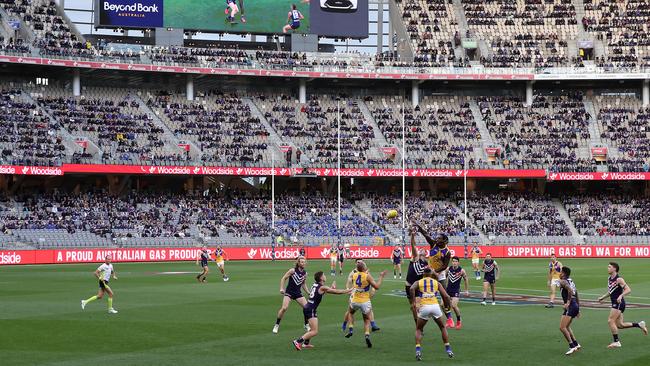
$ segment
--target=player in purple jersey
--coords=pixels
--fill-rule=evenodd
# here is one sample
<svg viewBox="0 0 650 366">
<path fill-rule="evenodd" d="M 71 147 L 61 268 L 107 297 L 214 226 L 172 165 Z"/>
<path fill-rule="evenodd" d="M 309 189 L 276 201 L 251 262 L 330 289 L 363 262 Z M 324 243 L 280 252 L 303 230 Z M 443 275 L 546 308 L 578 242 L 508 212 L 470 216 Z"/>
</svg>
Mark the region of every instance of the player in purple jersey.
<svg viewBox="0 0 650 366">
<path fill-rule="evenodd" d="M 451 329 L 455 326 L 458 331 L 462 328 L 461 317 L 459 306 L 461 279 L 464 283 L 465 295 L 468 295 L 468 281 L 466 272 L 460 265 L 460 261 L 459 257 L 455 256 L 452 259 L 452 265 L 447 268 L 447 283 L 446 290 L 451 299 L 451 309 L 446 309 L 446 313 L 447 321 L 446 326 Z M 452 308 L 456 316 L 456 323 L 455 325 L 452 316 Z"/>
<path fill-rule="evenodd" d="M 569 344 L 569 350 L 564 354 L 570 355 L 582 348 L 576 339 L 571 328 L 571 326 L 573 319 L 579 317 L 580 311 L 580 304 L 576 285 L 570 277 L 572 271 L 567 267 L 562 267 L 560 270 L 560 277 L 559 286 L 561 290 L 561 294 L 563 301 L 563 306 L 564 310 L 560 322 L 560 330 L 568 342 Z"/>
<path fill-rule="evenodd" d="M 336 289 L 335 281 L 331 286 L 325 286 L 326 277 L 322 271 L 320 271 L 315 273 L 314 278 L 315 282 L 312 286 L 309 292 L 309 298 L 303 310 L 304 317 L 309 321 L 310 330 L 308 331 L 299 338 L 293 341 L 293 344 L 297 351 L 306 348 L 313 348 L 313 345 L 310 344 L 310 340 L 314 337 L 318 335 L 318 324 L 317 309 L 321 302 L 324 294 L 349 294 L 352 292 L 352 288 L 341 290 Z"/>
<path fill-rule="evenodd" d="M 618 333 L 618 329 L 636 328 L 640 328 L 646 336 L 648 332 L 645 321 L 636 322 L 632 323 L 628 322 L 624 322 L 624 318 L 623 314 L 625 310 L 626 304 L 624 297 L 631 293 L 631 288 L 626 283 L 624 279 L 619 275 L 620 266 L 615 262 L 610 262 L 608 266 L 608 292 L 598 299 L 600 303 L 608 296 L 610 297 L 611 307 L 608 321 L 609 327 L 613 336 L 613 342 L 608 345 L 608 348 L 620 348 L 621 344 Z"/>
<path fill-rule="evenodd" d="M 305 269 L 306 263 L 306 259 L 301 256 L 296 260 L 295 267 L 287 271 L 281 279 L 280 284 L 280 292 L 283 296 L 283 300 L 282 305 L 278 312 L 276 322 L 273 328 L 273 333 L 278 333 L 280 323 L 291 301 L 295 301 L 304 308 L 307 303 L 307 301 L 302 294 L 301 289 L 308 293 L 305 281 L 307 273 Z M 308 323 L 306 318 L 305 321 L 305 329 L 308 329 Z M 286 282 L 286 288 L 284 287 Z"/>
</svg>

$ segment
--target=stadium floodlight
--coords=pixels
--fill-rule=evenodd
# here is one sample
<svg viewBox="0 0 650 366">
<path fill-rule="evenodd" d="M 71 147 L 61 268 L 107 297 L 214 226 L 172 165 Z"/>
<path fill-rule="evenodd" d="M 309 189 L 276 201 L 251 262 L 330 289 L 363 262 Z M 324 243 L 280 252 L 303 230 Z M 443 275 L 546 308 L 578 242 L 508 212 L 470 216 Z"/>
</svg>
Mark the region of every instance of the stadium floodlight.
<svg viewBox="0 0 650 366">
<path fill-rule="evenodd" d="M 329 11 L 335 11 L 354 12 L 358 9 L 358 0 L 320 0 L 320 6 L 322 10 Z"/>
</svg>

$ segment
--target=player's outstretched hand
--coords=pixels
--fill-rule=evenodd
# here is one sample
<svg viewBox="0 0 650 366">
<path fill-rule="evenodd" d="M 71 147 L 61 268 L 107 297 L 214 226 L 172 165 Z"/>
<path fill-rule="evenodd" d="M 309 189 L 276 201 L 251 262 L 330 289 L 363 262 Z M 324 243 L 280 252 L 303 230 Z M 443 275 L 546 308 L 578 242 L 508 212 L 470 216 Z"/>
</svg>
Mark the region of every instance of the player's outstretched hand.
<svg viewBox="0 0 650 366">
<path fill-rule="evenodd" d="M 385 270 L 380 273 L 380 277 L 383 278 L 387 273 L 387 271 Z"/>
<path fill-rule="evenodd" d="M 354 289 L 355 288 L 346 288 L 345 293 L 348 294 L 352 293 Z"/>
<path fill-rule="evenodd" d="M 114 275 L 112 276 L 115 281 L 116 279 L 117 281 L 118 277 Z"/>
<path fill-rule="evenodd" d="M 336 289 L 336 281 L 333 281 L 330 287 L 333 289 Z"/>
<path fill-rule="evenodd" d="M 285 294 L 285 290 L 284 289 L 280 289 L 280 294 L 283 295 Z"/>
</svg>

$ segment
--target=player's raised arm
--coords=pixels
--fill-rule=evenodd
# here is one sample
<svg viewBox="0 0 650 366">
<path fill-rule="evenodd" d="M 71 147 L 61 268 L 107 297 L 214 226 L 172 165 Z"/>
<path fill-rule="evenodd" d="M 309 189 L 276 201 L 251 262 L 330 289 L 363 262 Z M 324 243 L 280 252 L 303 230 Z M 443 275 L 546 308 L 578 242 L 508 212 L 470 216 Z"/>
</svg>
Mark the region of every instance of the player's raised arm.
<svg viewBox="0 0 650 366">
<path fill-rule="evenodd" d="M 292 267 L 292 269 L 289 269 L 283 276 L 280 281 L 280 293 L 283 294 L 284 294 L 285 290 L 285 285 L 288 278 L 295 273 L 295 271 Z"/>
<path fill-rule="evenodd" d="M 436 240 L 431 237 L 419 224 L 415 224 L 415 226 L 420 234 L 424 237 L 428 244 L 432 247 L 436 245 Z"/>
<path fill-rule="evenodd" d="M 320 290 L 324 293 L 333 294 L 350 294 L 353 290 L 353 288 L 340 289 L 336 289 L 332 287 L 325 286 L 321 286 Z"/>
<path fill-rule="evenodd" d="M 412 226 L 409 231 L 410 232 L 410 236 L 411 256 L 411 261 L 415 263 L 417 256 L 418 258 L 418 250 L 417 250 L 415 237 L 416 233 L 416 229 Z"/>
<path fill-rule="evenodd" d="M 367 279 L 368 283 L 375 289 L 378 290 L 380 287 L 387 272 L 386 270 L 385 270 L 380 273 L 379 280 L 376 282 L 375 282 L 373 277 L 369 274 L 368 273 Z"/>
</svg>

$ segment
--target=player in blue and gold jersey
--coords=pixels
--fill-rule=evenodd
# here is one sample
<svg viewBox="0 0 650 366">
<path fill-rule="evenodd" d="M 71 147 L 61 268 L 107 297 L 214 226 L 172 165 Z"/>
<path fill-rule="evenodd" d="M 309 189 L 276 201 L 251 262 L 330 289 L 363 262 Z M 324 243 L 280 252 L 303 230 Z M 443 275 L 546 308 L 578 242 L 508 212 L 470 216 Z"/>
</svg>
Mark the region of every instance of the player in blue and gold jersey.
<svg viewBox="0 0 650 366">
<path fill-rule="evenodd" d="M 349 325 L 353 329 L 354 315 L 357 310 L 361 310 L 364 321 L 364 326 L 365 340 L 368 348 L 373 347 L 370 338 L 371 325 L 370 322 L 370 315 L 372 308 L 370 297 L 371 288 L 372 289 L 378 290 L 382 284 L 386 271 L 380 273 L 379 279 L 376 283 L 373 277 L 367 272 L 368 270 L 366 264 L 361 260 L 357 262 L 357 273 L 353 275 L 353 286 L 354 292 L 349 306 L 350 314 Z"/>
<path fill-rule="evenodd" d="M 433 277 L 433 272 L 429 267 L 424 270 L 423 278 L 413 284 L 409 290 L 412 297 L 416 297 L 416 291 L 419 292 L 420 302 L 420 306 L 417 312 L 418 316 L 415 333 L 416 343 L 416 360 L 421 361 L 421 342 L 423 335 L 423 330 L 429 319 L 433 318 L 440 330 L 442 335 L 442 339 L 447 353 L 451 359 L 454 355 L 450 346 L 446 328 L 442 320 L 442 312 L 437 297 L 439 293 L 442 298 L 444 304 L 448 309 L 451 300 L 444 288 Z M 414 302 L 412 305 L 414 312 L 416 309 L 416 305 Z"/>
<path fill-rule="evenodd" d="M 222 248 L 221 246 L 217 246 L 217 247 L 214 254 L 215 254 L 215 261 L 222 275 L 223 279 L 225 282 L 229 281 L 229 277 L 226 275 L 224 265 L 224 260 L 227 260 L 227 256 L 225 252 Z"/>
<path fill-rule="evenodd" d="M 556 288 L 558 288 L 560 284 L 561 271 L 562 267 L 562 263 L 558 261 L 556 256 L 557 255 L 553 254 L 549 263 L 548 284 L 550 288 L 550 292 L 549 303 L 544 307 L 553 309 L 556 295 Z"/>
</svg>

